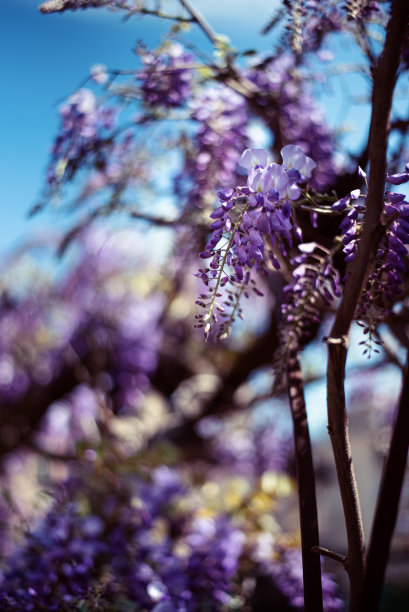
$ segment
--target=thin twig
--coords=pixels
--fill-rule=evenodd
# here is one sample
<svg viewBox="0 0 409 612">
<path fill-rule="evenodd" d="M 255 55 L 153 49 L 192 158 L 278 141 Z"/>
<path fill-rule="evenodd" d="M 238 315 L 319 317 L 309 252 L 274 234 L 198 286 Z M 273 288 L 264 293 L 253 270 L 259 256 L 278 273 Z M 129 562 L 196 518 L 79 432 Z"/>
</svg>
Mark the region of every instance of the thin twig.
<svg viewBox="0 0 409 612">
<path fill-rule="evenodd" d="M 346 556 L 335 552 L 325 548 L 321 546 L 315 546 L 310 550 L 314 553 L 331 558 L 343 564 L 344 565 L 346 560 Z"/>
<path fill-rule="evenodd" d="M 185 8 L 212 43 L 216 45 L 218 41 L 218 36 L 211 26 L 205 18 L 192 3 L 188 0 L 179 0 L 180 4 Z"/>
</svg>

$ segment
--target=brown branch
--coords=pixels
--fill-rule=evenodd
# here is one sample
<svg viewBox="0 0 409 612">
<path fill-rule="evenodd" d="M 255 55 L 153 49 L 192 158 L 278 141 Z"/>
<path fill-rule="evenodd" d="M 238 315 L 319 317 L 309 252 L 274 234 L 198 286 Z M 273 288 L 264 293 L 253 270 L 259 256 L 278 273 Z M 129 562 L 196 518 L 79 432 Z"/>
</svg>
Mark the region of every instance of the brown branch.
<svg viewBox="0 0 409 612">
<path fill-rule="evenodd" d="M 341 563 L 344 565 L 346 560 L 345 556 L 325 548 L 320 546 L 314 546 L 311 550 L 312 552 L 322 556 L 325 556 Z"/>
<path fill-rule="evenodd" d="M 345 406 L 344 382 L 347 345 L 345 338 L 334 344 L 334 339 L 328 338 L 329 356 L 327 375 L 328 429 L 332 445 L 338 480 L 344 512 L 348 544 L 348 554 L 344 565 L 348 573 L 350 582 L 350 611 L 358 612 L 364 575 L 364 536 L 356 482 L 351 453 L 348 429 L 348 417 Z"/>
<path fill-rule="evenodd" d="M 287 367 L 288 394 L 292 416 L 298 488 L 303 574 L 305 612 L 318 612 L 323 611 L 320 557 L 313 553 L 313 548 L 318 546 L 319 542 L 318 517 L 317 508 L 314 470 L 311 445 L 304 394 L 302 374 L 298 354 L 298 346 L 290 346 Z"/>
<path fill-rule="evenodd" d="M 392 536 L 394 531 L 397 518 L 400 498 L 406 469 L 409 443 L 409 351 L 396 420 L 394 426 L 389 451 L 384 470 L 377 503 L 367 558 L 367 566 L 362 603 L 363 609 L 375 612 L 379 607 Z"/>
<path fill-rule="evenodd" d="M 384 47 L 374 74 L 374 82 L 372 100 L 372 112 L 368 146 L 370 167 L 370 171 L 365 221 L 357 255 L 351 268 L 341 303 L 328 341 L 329 357 L 327 377 L 328 391 L 328 423 L 345 517 L 348 543 L 348 552 L 345 564 L 350 580 L 350 612 L 357 612 L 361 609 L 360 605 L 365 567 L 364 550 L 364 536 L 349 441 L 347 412 L 345 406 L 344 384 L 345 368 L 349 330 L 369 267 L 374 257 L 379 240 L 384 231 L 380 223 L 380 217 L 382 213 L 390 114 L 393 94 L 399 63 L 401 49 L 409 16 L 409 3 L 405 0 L 395 0 L 392 6 L 392 13 L 388 26 Z"/>
</svg>

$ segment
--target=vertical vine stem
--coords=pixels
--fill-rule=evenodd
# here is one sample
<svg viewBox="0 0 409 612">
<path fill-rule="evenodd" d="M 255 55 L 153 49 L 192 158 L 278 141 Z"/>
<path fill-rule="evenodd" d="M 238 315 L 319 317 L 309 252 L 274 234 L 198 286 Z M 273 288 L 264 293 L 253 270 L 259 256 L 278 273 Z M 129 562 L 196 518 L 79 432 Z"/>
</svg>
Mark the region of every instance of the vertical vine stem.
<svg viewBox="0 0 409 612">
<path fill-rule="evenodd" d="M 389 555 L 390 545 L 397 518 L 400 498 L 407 462 L 409 442 L 409 350 L 403 384 L 395 421 L 389 450 L 382 477 L 368 551 L 367 565 L 362 604 L 362 609 L 376 612 L 379 607 L 386 567 Z"/>
<path fill-rule="evenodd" d="M 345 405 L 344 380 L 347 349 L 347 343 L 345 338 L 338 343 L 329 338 L 329 355 L 327 376 L 328 392 L 328 429 L 331 440 L 344 513 L 348 544 L 348 550 L 344 565 L 350 579 L 350 612 L 359 612 L 365 571 L 365 548 L 363 527 L 355 476 L 352 460 L 348 429 L 348 417 Z"/>
<path fill-rule="evenodd" d="M 291 343 L 287 363 L 287 374 L 288 394 L 293 424 L 294 440 L 298 487 L 303 572 L 305 612 L 322 612 L 323 608 L 320 557 L 311 550 L 319 545 L 318 519 L 315 486 L 315 478 L 309 430 L 304 395 L 302 373 L 298 355 L 299 349 L 297 343 Z"/>
<path fill-rule="evenodd" d="M 391 107 L 401 51 L 409 18 L 409 2 L 405 0 L 393 0 L 383 51 L 373 71 L 372 113 L 369 135 L 368 152 L 370 168 L 366 211 L 363 229 L 357 254 L 351 267 L 342 300 L 338 309 L 328 342 L 327 398 L 328 414 L 328 424 L 345 518 L 348 546 L 345 567 L 348 573 L 350 582 L 350 612 L 358 612 L 363 609 L 361 606 L 365 569 L 364 535 L 349 440 L 347 411 L 345 405 L 344 381 L 349 331 L 360 295 L 378 244 L 384 230 L 381 224 L 380 219 L 383 208 L 387 148 Z"/>
</svg>

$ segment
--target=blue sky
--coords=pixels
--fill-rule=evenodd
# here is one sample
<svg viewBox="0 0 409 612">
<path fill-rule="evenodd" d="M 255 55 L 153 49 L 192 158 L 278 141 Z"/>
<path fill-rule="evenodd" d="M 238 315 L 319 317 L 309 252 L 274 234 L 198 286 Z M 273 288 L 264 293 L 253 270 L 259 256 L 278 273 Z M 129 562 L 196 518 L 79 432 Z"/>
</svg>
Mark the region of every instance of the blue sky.
<svg viewBox="0 0 409 612">
<path fill-rule="evenodd" d="M 0 0 L 0 65 L 2 77 L 0 163 L 0 254 L 12 249 L 22 237 L 55 225 L 57 216 L 45 213 L 32 220 L 27 220 L 27 212 L 34 203 L 40 192 L 49 149 L 57 127 L 57 103 L 73 91 L 87 74 L 92 64 L 101 63 L 111 68 L 134 68 L 134 57 L 131 51 L 137 39 L 143 39 L 149 46 L 157 46 L 170 23 L 147 17 L 131 19 L 123 24 L 121 14 L 100 10 L 78 11 L 52 15 L 43 15 L 38 12 L 39 0 Z M 271 48 L 271 38 L 259 36 L 260 31 L 277 3 L 273 0 L 259 0 L 256 12 L 253 3 L 243 0 L 221 2 L 217 0 L 197 0 L 196 5 L 207 17 L 216 31 L 229 35 L 234 46 L 241 49 L 254 47 L 261 51 Z M 203 33 L 198 32 L 195 39 L 199 47 L 206 43 Z M 331 110 L 334 117 L 343 111 L 332 104 Z M 331 94 L 334 101 L 337 97 L 337 90 Z"/>
<path fill-rule="evenodd" d="M 1 0 L 0 5 L 0 65 L 2 77 L 0 163 L 0 254 L 13 248 L 22 237 L 56 222 L 54 216 L 43 214 L 36 219 L 27 220 L 26 213 L 39 195 L 48 153 L 57 125 L 57 103 L 74 90 L 88 72 L 90 65 L 97 63 L 122 68 L 133 67 L 134 55 L 130 52 L 137 39 L 143 39 L 149 45 L 156 46 L 169 26 L 169 22 L 162 22 L 154 18 L 134 18 L 125 23 L 121 21 L 121 14 L 100 10 L 78 11 L 52 15 L 43 15 L 38 12 L 39 0 Z M 270 41 L 257 35 L 274 6 L 272 1 L 259 3 L 267 10 L 254 12 L 248 0 L 236 0 L 234 15 L 231 10 L 231 2 L 222 3 L 215 0 L 199 0 L 196 5 L 205 12 L 216 30 L 228 33 L 237 46 L 268 45 Z M 196 37 L 199 45 L 205 41 L 200 32 Z"/>
</svg>

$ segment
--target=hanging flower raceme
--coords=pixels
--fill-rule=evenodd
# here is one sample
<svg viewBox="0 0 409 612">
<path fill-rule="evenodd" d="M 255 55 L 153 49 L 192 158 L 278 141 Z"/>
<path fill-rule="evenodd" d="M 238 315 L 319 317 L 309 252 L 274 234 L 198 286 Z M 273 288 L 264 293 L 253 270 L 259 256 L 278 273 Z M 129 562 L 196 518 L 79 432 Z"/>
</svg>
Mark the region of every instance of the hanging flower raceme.
<svg viewBox="0 0 409 612">
<path fill-rule="evenodd" d="M 237 167 L 241 153 L 248 145 L 247 131 L 249 119 L 249 114 L 246 102 L 241 96 L 223 84 L 217 84 L 198 91 L 190 102 L 189 106 L 192 112 L 191 116 L 197 128 L 195 135 L 190 146 L 185 149 L 185 158 L 183 166 L 175 181 L 175 189 L 178 196 L 186 200 L 188 208 L 201 209 L 205 209 L 214 202 L 214 193 L 217 188 L 226 188 L 238 182 Z"/>
<path fill-rule="evenodd" d="M 290 263 L 294 266 L 291 283 L 284 287 L 284 299 L 281 307 L 282 321 L 280 329 L 280 348 L 275 357 L 276 364 L 286 363 L 287 354 L 292 341 L 299 345 L 309 339 L 313 328 L 320 323 L 323 309 L 331 305 L 337 298 L 341 297 L 341 284 L 338 272 L 333 265 L 331 251 L 313 242 L 299 245 L 300 254 L 293 258 Z"/>
<path fill-rule="evenodd" d="M 59 190 L 62 184 L 72 179 L 80 167 L 87 165 L 93 165 L 102 168 L 107 164 L 107 151 L 112 148 L 109 136 L 116 125 L 117 119 L 117 114 L 114 107 L 103 106 L 99 104 L 95 96 L 91 90 L 84 88 L 72 94 L 60 108 L 59 112 L 61 123 L 59 133 L 55 140 L 52 150 L 50 162 L 47 171 L 47 179 L 50 195 Z"/>
<path fill-rule="evenodd" d="M 365 347 L 364 352 L 370 354 L 372 338 L 376 325 L 380 323 L 382 319 L 390 314 L 391 306 L 385 306 L 385 297 L 391 304 L 400 293 L 404 275 L 407 271 L 406 259 L 408 254 L 409 234 L 409 204 L 405 199 L 405 195 L 395 192 L 386 191 L 384 198 L 384 207 L 381 219 L 385 228 L 385 232 L 378 246 L 365 289 L 362 294 L 357 312 L 357 317 L 360 321 L 369 339 L 362 342 Z M 340 225 L 343 235 L 343 250 L 346 256 L 345 261 L 353 260 L 357 251 L 363 224 L 366 197 L 358 188 L 331 206 L 335 210 L 348 212 Z M 399 185 L 409 181 L 409 164 L 406 164 L 405 172 L 386 176 L 386 181 L 394 185 Z M 359 168 L 359 174 L 364 178 L 366 174 Z"/>
<path fill-rule="evenodd" d="M 280 269 L 279 257 L 287 255 L 287 248 L 292 245 L 294 236 L 298 239 L 300 233 L 293 219 L 292 203 L 301 196 L 301 187 L 310 177 L 315 164 L 300 148 L 294 145 L 287 145 L 281 151 L 283 164 L 268 163 L 268 153 L 263 149 L 246 149 L 241 156 L 240 165 L 248 170 L 247 185 L 218 193 L 220 204 L 210 216 L 214 220 L 211 225 L 212 233 L 200 257 L 211 260 L 208 268 L 201 268 L 197 274 L 208 288 L 208 294 L 202 293 L 196 303 L 205 310 L 204 314 L 197 315 L 197 327 L 203 327 L 206 338 L 213 326 L 218 326 L 217 336 L 224 337 L 228 335 L 236 316 L 241 316 L 240 299 L 243 293 L 247 297 L 249 287 L 257 294 L 261 293 L 252 277 L 253 272 L 265 272 L 268 264 Z M 216 300 L 222 296 L 220 290 L 228 284 L 227 297 L 223 306 Z M 219 317 L 224 319 L 220 325 Z"/>
<path fill-rule="evenodd" d="M 141 47 L 137 51 L 143 64 L 143 68 L 138 74 L 138 78 L 141 82 L 141 91 L 144 104 L 149 108 L 159 107 L 168 109 L 181 107 L 191 96 L 193 77 L 193 55 L 187 52 L 182 45 L 176 42 L 167 42 L 159 51 L 148 51 Z"/>
</svg>

